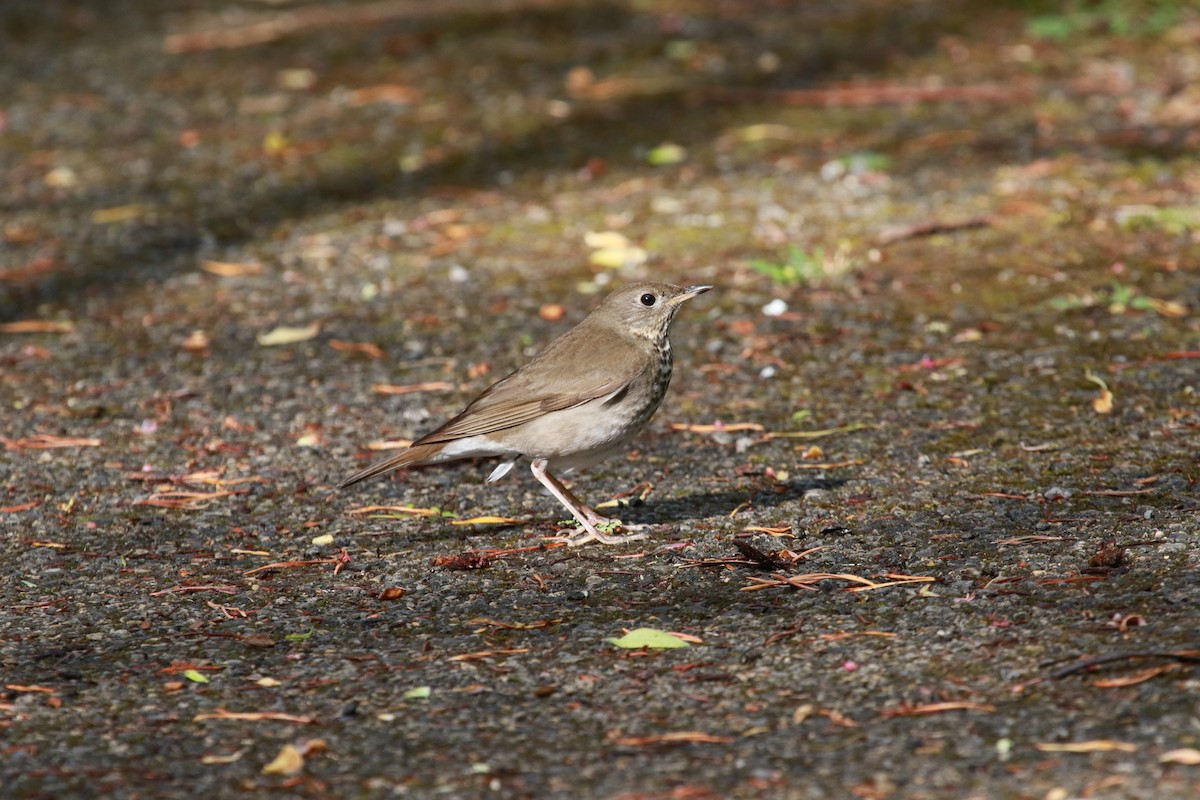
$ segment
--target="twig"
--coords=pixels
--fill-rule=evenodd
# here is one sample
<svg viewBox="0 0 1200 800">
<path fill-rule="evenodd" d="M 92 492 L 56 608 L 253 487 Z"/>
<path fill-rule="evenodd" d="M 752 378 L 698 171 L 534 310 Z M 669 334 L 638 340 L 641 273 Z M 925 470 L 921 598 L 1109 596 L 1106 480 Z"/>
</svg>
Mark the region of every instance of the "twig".
<svg viewBox="0 0 1200 800">
<path fill-rule="evenodd" d="M 981 215 L 955 221 L 934 220 L 906 226 L 898 226 L 887 229 L 879 233 L 874 240 L 875 245 L 881 247 L 886 246 L 909 239 L 933 236 L 938 234 L 992 226 L 992 218 L 985 215 Z"/>
<path fill-rule="evenodd" d="M 373 25 L 399 18 L 411 19 L 438 16 L 451 17 L 457 14 L 479 12 L 479 4 L 471 0 L 441 0 L 437 3 L 428 3 L 423 0 L 378 0 L 371 3 L 348 7 L 340 3 L 308 6 L 282 12 L 247 15 L 242 24 L 209 30 L 191 31 L 168 35 L 163 42 L 163 50 L 169 54 L 178 54 L 248 47 L 268 43 L 304 31 L 351 25 Z M 494 0 L 485 9 L 492 13 L 509 13 L 541 7 L 562 5 L 562 0 Z"/>
<path fill-rule="evenodd" d="M 1155 651 L 1139 653 L 1130 653 L 1101 656 L 1072 664 L 1054 671 L 1048 676 L 1052 679 L 1058 679 L 1097 666 L 1126 660 L 1147 659 L 1165 659 L 1177 661 L 1183 663 L 1195 663 L 1200 664 L 1200 649 L 1174 652 L 1164 651 Z"/>
</svg>

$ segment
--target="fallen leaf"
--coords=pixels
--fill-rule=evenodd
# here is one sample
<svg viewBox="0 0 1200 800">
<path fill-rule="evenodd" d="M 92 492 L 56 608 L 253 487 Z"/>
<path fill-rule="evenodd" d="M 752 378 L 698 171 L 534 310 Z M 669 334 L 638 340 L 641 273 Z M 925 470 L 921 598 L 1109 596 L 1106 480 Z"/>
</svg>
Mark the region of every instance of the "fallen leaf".
<svg viewBox="0 0 1200 800">
<path fill-rule="evenodd" d="M 405 385 L 399 385 L 377 384 L 372 387 L 372 391 L 378 394 L 391 395 L 403 395 L 417 392 L 438 391 L 452 391 L 457 388 L 454 384 L 444 381 L 434 381 L 424 383 Z"/>
<path fill-rule="evenodd" d="M 402 695 L 402 699 L 426 699 L 431 696 L 432 690 L 430 686 L 419 686 L 405 691 Z"/>
<path fill-rule="evenodd" d="M 140 218 L 145 212 L 145 207 L 140 204 L 128 204 L 94 211 L 91 216 L 92 224 L 112 224 L 130 221 Z"/>
<path fill-rule="evenodd" d="M 352 106 L 360 106 L 383 103 L 402 105 L 408 105 L 418 102 L 424 98 L 424 92 L 417 88 L 399 84 L 386 84 L 359 88 L 352 90 L 347 94 L 347 103 Z"/>
<path fill-rule="evenodd" d="M 22 504 L 4 507 L 0 507 L 0 513 L 13 513 L 32 509 L 40 505 L 41 501 L 35 500 Z"/>
<path fill-rule="evenodd" d="M 620 737 L 613 739 L 613 743 L 622 746 L 638 747 L 695 743 L 706 743 L 719 744 L 730 743 L 734 741 L 734 737 L 716 735 L 693 731 L 682 731 L 641 737 Z"/>
<path fill-rule="evenodd" d="M 331 534 L 323 534 L 312 539 L 311 542 L 313 545 L 322 546 L 332 544 L 334 540 L 334 536 Z"/>
<path fill-rule="evenodd" d="M 402 514 L 409 514 L 415 516 L 454 516 L 454 515 L 439 508 L 420 508 L 408 506 L 386 506 L 374 505 L 370 506 L 350 509 L 345 513 L 353 515 L 362 514 L 374 514 L 380 512 L 392 512 Z"/>
<path fill-rule="evenodd" d="M 246 750 L 239 750 L 234 753 L 226 755 L 206 755 L 201 757 L 201 763 L 207 765 L 224 765 L 234 763 L 241 759 Z"/>
<path fill-rule="evenodd" d="M 690 424 L 674 423 L 670 426 L 672 430 L 706 434 L 720 432 L 759 431 L 765 431 L 764 426 L 756 423 L 736 423 L 726 424 L 718 422 L 713 424 Z"/>
<path fill-rule="evenodd" d="M 255 338 L 260 346 L 276 346 L 297 343 L 313 339 L 319 334 L 321 323 L 317 322 L 306 326 L 300 327 L 279 326 L 268 332 L 259 335 Z"/>
<path fill-rule="evenodd" d="M 406 591 L 404 588 L 398 587 L 388 587 L 381 591 L 379 598 L 381 600 L 389 601 L 401 598 L 405 595 Z"/>
<path fill-rule="evenodd" d="M 278 712 L 230 712 L 223 709 L 219 709 L 214 712 L 201 713 L 194 716 L 193 721 L 217 720 L 222 721 L 273 721 L 300 724 L 314 724 L 318 721 L 315 717 L 301 716 Z"/>
<path fill-rule="evenodd" d="M 383 350 L 373 343 L 364 343 L 348 342 L 341 340 L 334 339 L 329 341 L 329 347 L 340 352 L 355 353 L 359 353 L 371 359 L 378 359 L 384 356 Z"/>
<path fill-rule="evenodd" d="M 183 676 L 188 680 L 197 683 L 206 684 L 210 683 L 209 678 L 202 673 L 194 669 L 189 669 L 183 672 Z"/>
<path fill-rule="evenodd" d="M 184 491 L 164 491 L 140 500 L 134 501 L 134 505 L 147 505 L 155 507 L 190 510 L 205 508 L 214 500 L 230 496 L 247 493 L 247 489 L 234 491 L 216 491 L 211 493 Z"/>
<path fill-rule="evenodd" d="M 1108 414 L 1112 412 L 1114 404 L 1114 396 L 1105 381 L 1093 373 L 1089 369 L 1085 373 L 1086 379 L 1096 384 L 1100 387 L 1100 393 L 1098 397 L 1094 398 L 1092 403 L 1094 411 L 1099 414 Z"/>
<path fill-rule="evenodd" d="M 1160 675 L 1169 673 L 1180 668 L 1178 662 L 1149 668 L 1127 676 L 1108 679 L 1098 679 L 1093 681 L 1093 685 L 1100 688 L 1120 688 L 1134 685 L 1144 682 Z"/>
<path fill-rule="evenodd" d="M 614 231 L 595 232 L 589 231 L 584 236 L 585 245 L 593 251 L 588 260 L 594 265 L 612 269 L 636 267 L 645 263 L 648 259 L 648 253 L 642 248 L 635 245 L 625 236 Z"/>
<path fill-rule="evenodd" d="M 483 660 L 495 656 L 500 655 L 521 654 L 530 652 L 530 648 L 510 648 L 508 649 L 495 649 L 472 652 L 448 657 L 448 660 L 458 662 L 465 662 Z"/>
<path fill-rule="evenodd" d="M 637 628 L 618 638 L 608 638 L 609 642 L 620 648 L 627 649 L 639 649 L 643 648 L 658 649 L 668 649 L 688 647 L 689 643 L 676 634 L 652 628 Z"/>
<path fill-rule="evenodd" d="M 16 334 L 29 333 L 68 333 L 74 331 L 74 324 L 69 321 L 43 320 L 23 320 L 0 324 L 0 333 L 12 333 Z"/>
<path fill-rule="evenodd" d="M 102 440 L 91 438 L 63 437 L 44 434 L 40 434 L 16 440 L 11 440 L 0 436 L 0 441 L 7 447 L 14 450 L 31 449 L 50 449 L 98 446 L 102 444 Z"/>
<path fill-rule="evenodd" d="M 750 526 L 744 529 L 744 532 L 755 532 L 764 533 L 774 537 L 781 537 L 796 538 L 791 531 L 791 526 L 768 527 L 754 526 Z"/>
<path fill-rule="evenodd" d="M 1092 740 L 1087 741 L 1064 743 L 1039 743 L 1035 744 L 1036 749 L 1043 752 L 1086 753 L 1097 752 L 1137 752 L 1138 746 L 1131 743 L 1109 740 Z"/>
<path fill-rule="evenodd" d="M 662 166 L 671 165 L 683 162 L 687 157 L 688 153 L 685 147 L 669 142 L 665 142 L 650 150 L 647 156 L 647 162 L 654 166 Z"/>
<path fill-rule="evenodd" d="M 202 330 L 196 330 L 191 333 L 183 342 L 181 346 L 185 350 L 195 353 L 204 352 L 210 348 L 211 341 L 207 333 Z"/>
<path fill-rule="evenodd" d="M 960 710 L 968 710 L 990 712 L 996 711 L 996 706 L 989 704 L 966 702 L 941 702 L 919 705 L 904 704 L 892 709 L 886 709 L 882 712 L 884 717 L 909 716 L 921 716 Z"/>
<path fill-rule="evenodd" d="M 1181 748 L 1163 753 L 1159 758 L 1159 763 L 1172 763 L 1188 765 L 1200 765 L 1200 749 L 1192 748 Z"/>
<path fill-rule="evenodd" d="M 296 747 L 290 744 L 285 744 L 281 749 L 275 759 L 263 767 L 262 774 L 267 775 L 296 775 L 304 768 L 304 758 Z"/>
<path fill-rule="evenodd" d="M 261 274 L 264 270 L 263 265 L 256 263 L 240 263 L 206 260 L 201 263 L 201 269 L 212 274 L 222 277 L 236 277 Z"/>
<path fill-rule="evenodd" d="M 482 516 L 474 518 L 451 520 L 450 524 L 459 526 L 468 525 L 486 525 L 495 524 L 508 525 L 521 524 L 522 520 L 511 518 L 496 516 Z"/>
</svg>

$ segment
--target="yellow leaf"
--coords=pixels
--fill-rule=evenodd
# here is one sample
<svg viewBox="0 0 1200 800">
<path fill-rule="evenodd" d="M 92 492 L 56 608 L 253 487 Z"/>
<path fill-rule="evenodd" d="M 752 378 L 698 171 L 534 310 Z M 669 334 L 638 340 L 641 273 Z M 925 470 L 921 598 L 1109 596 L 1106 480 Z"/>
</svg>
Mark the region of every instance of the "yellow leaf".
<svg viewBox="0 0 1200 800">
<path fill-rule="evenodd" d="M 482 516 L 474 518 L 457 520 L 451 520 L 451 525 L 476 525 L 499 524 L 518 524 L 522 521 L 518 519 L 496 516 Z"/>
<path fill-rule="evenodd" d="M 1085 373 L 1085 378 L 1094 383 L 1100 387 L 1100 392 L 1099 396 L 1093 399 L 1092 405 L 1096 413 L 1101 414 L 1107 414 L 1112 412 L 1114 404 L 1114 396 L 1107 385 L 1105 381 L 1093 373 L 1089 369 Z"/>
<path fill-rule="evenodd" d="M 320 322 L 301 327 L 280 326 L 266 333 L 257 335 L 257 343 L 262 346 L 276 346 L 301 342 L 313 339 L 318 335 L 320 328 Z"/>
<path fill-rule="evenodd" d="M 262 774 L 267 775 L 294 775 L 300 772 L 304 766 L 304 758 L 296 747 L 290 744 L 285 744 L 273 761 L 263 767 Z"/>
<path fill-rule="evenodd" d="M 609 642 L 623 649 L 638 649 L 642 648 L 657 649 L 664 649 L 681 648 L 689 646 L 689 642 L 675 633 L 649 628 L 637 628 L 618 638 L 609 638 Z"/>
<path fill-rule="evenodd" d="M 93 224 L 111 224 L 129 221 L 139 218 L 144 212 L 144 207 L 138 203 L 96 210 L 92 213 L 91 217 Z"/>
<path fill-rule="evenodd" d="M 315 537 L 311 540 L 313 545 L 322 546 L 332 544 L 334 540 L 334 536 L 331 534 L 326 534 Z"/>
</svg>

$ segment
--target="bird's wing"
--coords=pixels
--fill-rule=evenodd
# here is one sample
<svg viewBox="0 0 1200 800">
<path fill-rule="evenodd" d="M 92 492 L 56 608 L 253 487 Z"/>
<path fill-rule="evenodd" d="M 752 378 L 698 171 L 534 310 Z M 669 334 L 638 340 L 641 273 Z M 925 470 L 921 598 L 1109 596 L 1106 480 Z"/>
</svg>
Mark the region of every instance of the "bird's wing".
<svg viewBox="0 0 1200 800">
<path fill-rule="evenodd" d="M 574 407 L 618 392 L 636 379 L 649 366 L 650 359 L 639 350 L 616 343 L 609 347 L 596 348 L 577 328 L 553 344 L 528 364 L 490 387 L 459 414 L 434 431 L 417 440 L 413 445 L 430 444 L 497 432 L 517 426 L 549 413 Z"/>
</svg>

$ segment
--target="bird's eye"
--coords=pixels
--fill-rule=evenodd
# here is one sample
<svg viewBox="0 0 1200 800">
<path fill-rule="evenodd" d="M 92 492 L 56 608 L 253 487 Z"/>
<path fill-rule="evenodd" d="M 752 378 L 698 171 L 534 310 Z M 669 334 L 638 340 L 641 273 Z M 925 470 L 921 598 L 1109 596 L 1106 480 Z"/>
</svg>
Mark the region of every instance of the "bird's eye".
<svg viewBox="0 0 1200 800">
<path fill-rule="evenodd" d="M 647 307 L 651 307 L 655 305 L 657 299 L 655 295 L 651 293 L 646 293 L 640 296 L 640 301 L 643 305 Z"/>
</svg>

